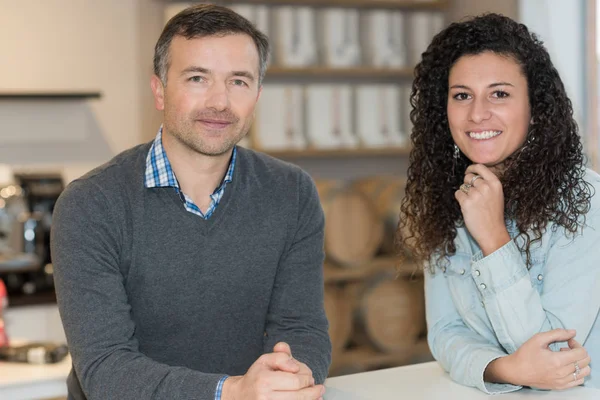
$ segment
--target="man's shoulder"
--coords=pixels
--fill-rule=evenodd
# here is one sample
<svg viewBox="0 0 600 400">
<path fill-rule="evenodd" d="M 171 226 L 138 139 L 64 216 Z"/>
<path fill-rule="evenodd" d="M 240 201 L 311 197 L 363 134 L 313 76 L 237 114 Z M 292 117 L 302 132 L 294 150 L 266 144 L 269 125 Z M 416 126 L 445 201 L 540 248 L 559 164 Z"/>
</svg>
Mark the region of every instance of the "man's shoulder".
<svg viewBox="0 0 600 400">
<path fill-rule="evenodd" d="M 281 183 L 289 182 L 287 183 L 302 181 L 311 181 L 310 175 L 297 165 L 287 162 L 264 153 L 250 149 L 238 147 L 238 155 L 242 169 L 247 174 L 255 177 L 256 179 L 274 181 Z"/>
<path fill-rule="evenodd" d="M 78 178 L 69 183 L 69 184 L 61 196 L 63 200 L 68 199 L 75 201 L 82 201 L 88 198 L 105 198 L 109 201 L 123 194 L 123 191 L 143 185 L 145 166 L 145 160 L 151 144 L 145 143 L 131 148 L 120 153 L 107 162 L 95 168 Z"/>
</svg>

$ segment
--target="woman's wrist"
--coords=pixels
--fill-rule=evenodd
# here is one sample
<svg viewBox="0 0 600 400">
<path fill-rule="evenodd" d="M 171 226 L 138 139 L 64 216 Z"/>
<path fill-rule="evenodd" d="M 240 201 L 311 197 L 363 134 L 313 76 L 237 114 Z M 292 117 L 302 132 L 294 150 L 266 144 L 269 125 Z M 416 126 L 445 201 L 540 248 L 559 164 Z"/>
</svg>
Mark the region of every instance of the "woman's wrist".
<svg viewBox="0 0 600 400">
<path fill-rule="evenodd" d="M 516 369 L 513 362 L 513 355 L 508 355 L 496 359 L 489 363 L 484 372 L 484 382 L 497 383 L 518 385 L 516 375 Z"/>
<path fill-rule="evenodd" d="M 488 256 L 505 245 L 510 242 L 511 238 L 506 228 L 495 235 L 490 235 L 485 242 L 479 244 L 482 251 L 484 257 Z"/>
</svg>

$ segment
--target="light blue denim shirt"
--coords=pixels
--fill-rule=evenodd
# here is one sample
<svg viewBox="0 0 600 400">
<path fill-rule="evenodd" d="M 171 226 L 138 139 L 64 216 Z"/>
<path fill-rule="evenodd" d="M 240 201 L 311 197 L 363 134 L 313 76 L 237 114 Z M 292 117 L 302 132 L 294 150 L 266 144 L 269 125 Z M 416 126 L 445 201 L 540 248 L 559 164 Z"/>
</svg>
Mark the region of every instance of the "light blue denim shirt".
<svg viewBox="0 0 600 400">
<path fill-rule="evenodd" d="M 515 242 L 511 241 L 485 258 L 477 244 L 465 228 L 459 228 L 456 240 L 457 253 L 449 259 L 449 264 L 432 274 L 425 272 L 425 291 L 429 346 L 434 357 L 456 382 L 475 387 L 489 394 L 519 390 L 519 386 L 483 382 L 484 369 L 493 360 L 514 352 L 535 334 L 557 328 L 577 329 L 576 340 L 583 344 L 591 357 L 592 374 L 585 380 L 585 386 L 600 388 L 600 371 L 594 371 L 594 365 L 600 365 L 600 323 L 598 317 L 600 306 L 600 176 L 588 169 L 585 178 L 596 189 L 584 228 L 575 236 L 567 236 L 563 228 L 549 224 L 541 241 L 531 245 L 531 268 L 527 270 L 525 254 L 520 252 Z M 512 238 L 518 236 L 514 224 L 507 228 Z M 555 351 L 567 344 L 557 343 L 550 346 Z"/>
</svg>

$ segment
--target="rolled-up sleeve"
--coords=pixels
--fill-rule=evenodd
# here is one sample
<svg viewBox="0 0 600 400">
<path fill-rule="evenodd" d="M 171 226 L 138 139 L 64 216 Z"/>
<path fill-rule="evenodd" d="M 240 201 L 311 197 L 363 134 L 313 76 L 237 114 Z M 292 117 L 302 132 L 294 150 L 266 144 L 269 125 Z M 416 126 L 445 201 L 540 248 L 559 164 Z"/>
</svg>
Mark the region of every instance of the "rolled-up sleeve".
<svg viewBox="0 0 600 400">
<path fill-rule="evenodd" d="M 567 237 L 561 228 L 551 234 L 555 237 L 548 242 L 543 269 L 538 277 L 543 282 L 541 291 L 535 288 L 531 281 L 529 272 L 516 244 L 512 241 L 486 257 L 481 257 L 481 253 L 474 255 L 471 275 L 485 303 L 485 309 L 499 341 L 508 352 L 512 353 L 535 334 L 557 328 L 575 329 L 577 333 L 576 339 L 584 344 L 600 308 L 600 268 L 598 268 L 598 252 L 600 248 L 600 213 L 596 212 L 587 216 L 585 227 L 574 237 Z M 555 342 L 550 348 L 556 351 L 565 345 Z"/>
<path fill-rule="evenodd" d="M 491 342 L 476 332 L 467 327 L 455 307 L 448 286 L 446 276 L 441 273 L 430 274 L 426 271 L 425 278 L 426 310 L 428 330 L 428 343 L 433 356 L 450 375 L 453 380 L 467 386 L 475 387 L 488 394 L 499 394 L 519 390 L 521 386 L 484 382 L 484 372 L 490 362 L 508 354 L 499 346 Z"/>
</svg>

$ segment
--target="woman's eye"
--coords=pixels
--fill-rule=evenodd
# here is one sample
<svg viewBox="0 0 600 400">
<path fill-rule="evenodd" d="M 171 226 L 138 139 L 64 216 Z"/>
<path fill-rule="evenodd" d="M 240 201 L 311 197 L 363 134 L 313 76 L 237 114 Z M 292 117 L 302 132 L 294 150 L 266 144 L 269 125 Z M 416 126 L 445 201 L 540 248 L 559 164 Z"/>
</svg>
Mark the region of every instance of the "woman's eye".
<svg viewBox="0 0 600 400">
<path fill-rule="evenodd" d="M 453 98 L 457 100 L 466 100 L 470 98 L 470 96 L 466 93 L 462 92 L 454 95 Z"/>
<path fill-rule="evenodd" d="M 498 90 L 500 91 L 496 91 L 493 93 L 493 97 L 500 98 L 504 98 L 509 97 L 509 94 L 507 92 Z"/>
</svg>

